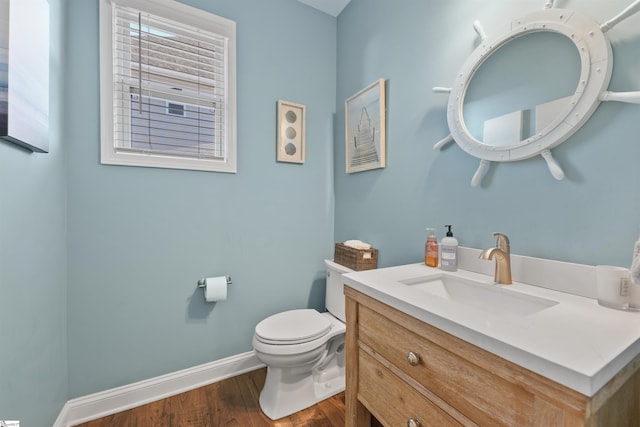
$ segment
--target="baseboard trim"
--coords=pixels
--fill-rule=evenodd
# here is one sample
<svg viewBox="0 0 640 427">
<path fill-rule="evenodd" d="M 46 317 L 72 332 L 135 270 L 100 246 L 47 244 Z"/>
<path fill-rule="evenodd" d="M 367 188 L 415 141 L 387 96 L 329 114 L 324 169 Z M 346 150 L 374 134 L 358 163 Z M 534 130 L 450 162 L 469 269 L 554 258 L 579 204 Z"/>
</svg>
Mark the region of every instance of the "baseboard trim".
<svg viewBox="0 0 640 427">
<path fill-rule="evenodd" d="M 219 381 L 266 366 L 256 358 L 254 351 L 248 352 L 183 370 L 108 390 L 70 400 L 65 405 L 59 415 L 53 427 L 69 427 L 133 408 Z"/>
</svg>

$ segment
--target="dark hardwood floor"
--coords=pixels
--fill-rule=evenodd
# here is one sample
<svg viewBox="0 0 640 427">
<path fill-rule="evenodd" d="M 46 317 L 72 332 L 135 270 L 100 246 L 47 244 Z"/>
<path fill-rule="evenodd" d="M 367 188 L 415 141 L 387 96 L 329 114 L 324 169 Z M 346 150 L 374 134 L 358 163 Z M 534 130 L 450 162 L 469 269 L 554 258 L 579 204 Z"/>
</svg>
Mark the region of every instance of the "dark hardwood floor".
<svg viewBox="0 0 640 427">
<path fill-rule="evenodd" d="M 260 392 L 266 375 L 266 369 L 260 369 L 152 403 L 79 425 L 83 427 L 145 427 L 149 426 L 168 427 L 219 427 L 223 426 L 256 427 L 266 426 L 289 427 L 325 427 L 345 426 L 344 392 L 332 397 L 312 407 L 276 421 L 272 421 L 261 412 L 258 401 Z"/>
</svg>

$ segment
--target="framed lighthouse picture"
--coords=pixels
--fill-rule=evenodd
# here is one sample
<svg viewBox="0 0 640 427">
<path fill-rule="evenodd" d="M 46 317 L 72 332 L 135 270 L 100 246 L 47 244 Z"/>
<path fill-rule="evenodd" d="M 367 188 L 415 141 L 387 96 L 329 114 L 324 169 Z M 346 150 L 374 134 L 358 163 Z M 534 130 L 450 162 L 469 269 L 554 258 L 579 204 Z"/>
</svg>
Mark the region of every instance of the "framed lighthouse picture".
<svg viewBox="0 0 640 427">
<path fill-rule="evenodd" d="M 352 173 L 381 168 L 386 166 L 385 85 L 384 79 L 379 79 L 345 100 L 346 159 L 346 173 Z"/>
</svg>

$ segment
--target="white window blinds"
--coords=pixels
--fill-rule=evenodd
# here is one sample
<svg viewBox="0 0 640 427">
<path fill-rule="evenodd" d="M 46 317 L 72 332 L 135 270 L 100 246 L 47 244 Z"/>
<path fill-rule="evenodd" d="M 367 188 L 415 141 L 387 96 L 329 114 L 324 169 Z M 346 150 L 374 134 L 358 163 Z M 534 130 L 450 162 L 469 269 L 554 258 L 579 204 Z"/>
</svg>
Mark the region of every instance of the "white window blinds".
<svg viewBox="0 0 640 427">
<path fill-rule="evenodd" d="M 179 166 L 160 164 L 156 166 L 190 169 L 219 170 L 214 166 L 197 167 L 183 166 L 201 162 L 226 164 L 219 171 L 235 173 L 235 23 L 175 2 L 158 0 L 152 4 L 133 0 L 101 0 L 109 4 L 109 42 L 101 45 L 101 53 L 106 46 L 110 46 L 110 84 L 105 86 L 111 88 L 112 129 L 111 148 L 105 149 L 103 140 L 103 163 L 122 164 L 136 164 L 130 159 L 139 158 L 142 166 L 155 166 L 152 159 L 175 159 Z M 219 28 L 232 28 L 232 40 L 228 34 L 206 30 Z M 147 5 L 162 12 L 138 10 L 137 5 Z M 232 165 L 227 165 L 230 157 L 234 160 Z M 103 127 L 106 116 L 103 111 Z M 183 11 L 186 19 L 180 18 Z"/>
</svg>

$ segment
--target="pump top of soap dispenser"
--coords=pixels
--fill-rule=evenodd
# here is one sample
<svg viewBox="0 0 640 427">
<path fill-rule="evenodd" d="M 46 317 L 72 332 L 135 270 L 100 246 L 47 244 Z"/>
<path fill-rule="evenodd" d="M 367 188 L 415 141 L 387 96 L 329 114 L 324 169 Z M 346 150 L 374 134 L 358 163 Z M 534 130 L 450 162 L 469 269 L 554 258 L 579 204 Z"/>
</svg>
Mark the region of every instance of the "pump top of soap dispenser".
<svg viewBox="0 0 640 427">
<path fill-rule="evenodd" d="M 453 234 L 451 230 L 452 225 L 446 225 L 444 226 L 448 228 L 448 230 L 446 234 L 447 237 L 453 237 Z"/>
</svg>

